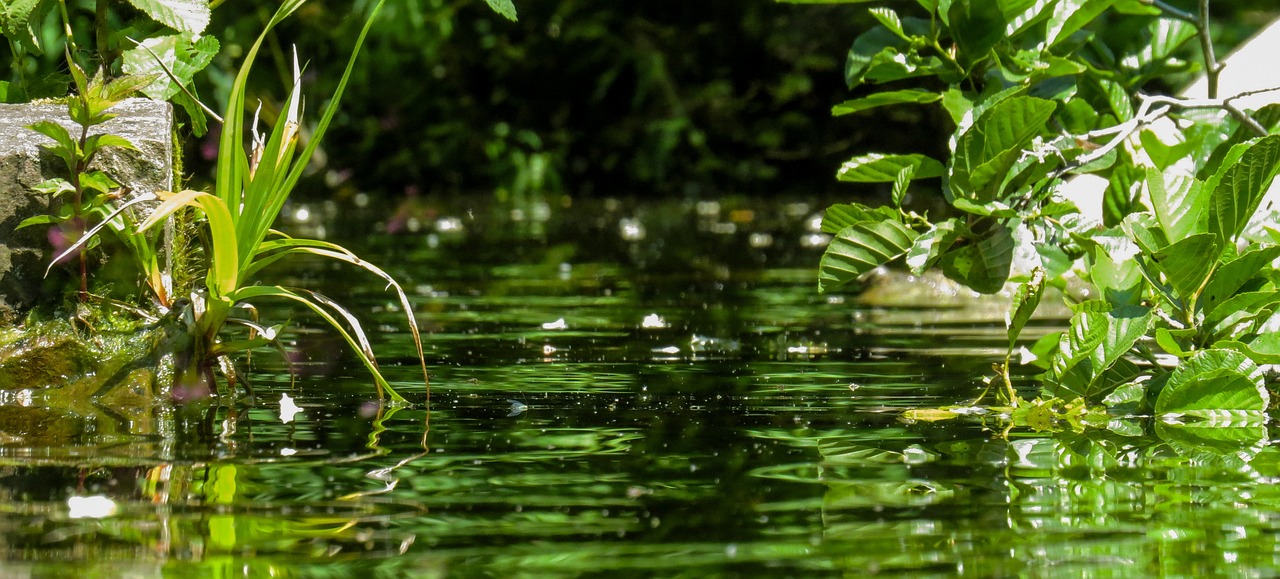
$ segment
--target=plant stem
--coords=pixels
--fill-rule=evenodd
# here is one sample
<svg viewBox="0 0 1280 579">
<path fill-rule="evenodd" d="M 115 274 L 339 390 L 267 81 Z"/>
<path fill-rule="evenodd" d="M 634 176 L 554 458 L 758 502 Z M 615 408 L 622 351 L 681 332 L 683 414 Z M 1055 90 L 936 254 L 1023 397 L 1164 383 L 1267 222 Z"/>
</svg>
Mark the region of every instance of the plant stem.
<svg viewBox="0 0 1280 579">
<path fill-rule="evenodd" d="M 1206 77 L 1208 85 L 1207 92 L 1207 97 L 1211 99 L 1218 99 L 1219 76 L 1223 67 L 1216 58 L 1209 28 L 1209 10 L 1210 0 L 1200 0 L 1198 18 L 1195 24 L 1199 36 L 1206 68 Z"/>
<path fill-rule="evenodd" d="M 109 44 L 110 34 L 108 24 L 108 7 L 111 0 L 98 0 L 95 4 L 95 9 L 94 32 L 98 57 L 102 60 L 101 65 L 107 67 L 112 59 L 109 54 L 110 49 Z"/>
</svg>

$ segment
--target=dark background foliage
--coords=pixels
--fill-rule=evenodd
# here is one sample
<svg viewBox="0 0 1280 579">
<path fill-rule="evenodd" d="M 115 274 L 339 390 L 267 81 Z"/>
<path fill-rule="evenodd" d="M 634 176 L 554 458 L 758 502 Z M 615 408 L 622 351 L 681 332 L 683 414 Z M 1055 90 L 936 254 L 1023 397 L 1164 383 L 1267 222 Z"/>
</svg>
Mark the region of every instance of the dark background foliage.
<svg viewBox="0 0 1280 579">
<path fill-rule="evenodd" d="M 519 22 L 507 21 L 478 0 L 389 0 L 371 36 L 337 120 L 326 141 L 310 194 L 360 190 L 397 197 L 403 194 L 564 195 L 684 195 L 838 193 L 852 186 L 834 182 L 834 170 L 851 154 L 868 151 L 939 152 L 950 129 L 944 115 L 928 107 L 891 107 L 866 115 L 832 118 L 830 106 L 853 96 L 843 85 L 844 57 L 853 38 L 872 24 L 863 5 L 794 5 L 765 0 L 727 2 L 542 0 L 518 0 Z M 262 98 L 267 122 L 285 92 L 289 46 L 295 43 L 305 64 L 310 111 L 317 115 L 338 77 L 372 1 L 313 0 L 274 34 L 254 81 L 254 99 Z M 241 56 L 272 11 L 275 4 L 231 0 L 218 6 L 208 31 L 223 43 L 216 61 L 200 78 L 200 93 L 216 110 Z M 1217 38 L 1226 49 L 1263 24 L 1269 12 L 1246 0 L 1216 0 Z M 188 142 L 188 170 L 198 183 L 206 174 L 216 141 L 209 137 Z M 52 78 L 50 94 L 58 94 L 59 50 L 26 62 L 26 78 Z M 92 2 L 76 0 L 72 2 L 81 47 L 94 46 L 89 24 Z M 115 31 L 145 36 L 146 29 L 132 29 L 128 4 L 113 3 Z M 1099 33 L 1122 39 L 1131 27 L 1119 16 Z"/>
</svg>

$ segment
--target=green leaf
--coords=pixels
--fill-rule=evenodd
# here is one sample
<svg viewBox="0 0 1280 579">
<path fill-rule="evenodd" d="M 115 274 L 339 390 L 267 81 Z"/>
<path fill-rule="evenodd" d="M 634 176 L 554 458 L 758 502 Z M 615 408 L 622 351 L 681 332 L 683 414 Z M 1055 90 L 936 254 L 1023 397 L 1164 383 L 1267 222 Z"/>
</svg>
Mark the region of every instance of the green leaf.
<svg viewBox="0 0 1280 579">
<path fill-rule="evenodd" d="M 1191 356 L 1195 352 L 1187 351 L 1179 340 L 1183 340 L 1191 338 L 1194 333 L 1194 329 L 1188 329 L 1172 331 L 1162 327 L 1155 330 L 1155 338 L 1158 345 L 1168 354 L 1181 358 L 1186 358 Z"/>
<path fill-rule="evenodd" d="M 139 150 L 126 138 L 121 136 L 110 134 L 95 134 L 90 136 L 86 139 L 82 154 L 86 158 L 90 158 L 99 150 L 104 147 L 115 147 L 134 151 Z"/>
<path fill-rule="evenodd" d="M 1092 264 L 1088 269 L 1089 278 L 1097 288 L 1104 299 L 1114 306 L 1139 304 L 1143 298 L 1143 277 L 1139 265 L 1132 258 L 1137 248 L 1126 238 L 1117 238 L 1099 235 L 1093 238 L 1100 243 L 1091 254 Z"/>
<path fill-rule="evenodd" d="M 79 151 L 78 142 L 72 137 L 67 129 L 61 125 L 51 120 L 42 120 L 27 126 L 27 128 L 53 139 L 59 146 L 57 153 L 60 157 L 69 162 L 74 159 L 67 159 L 67 155 L 73 155 Z"/>
<path fill-rule="evenodd" d="M 209 0 L 128 0 L 130 4 L 142 11 L 152 19 L 173 29 L 195 35 L 203 33 L 209 22 L 210 12 Z"/>
<path fill-rule="evenodd" d="M 1280 246 L 1268 246 L 1268 247 L 1247 251 L 1236 258 L 1219 266 L 1206 286 L 1197 304 L 1198 308 L 1207 316 L 1212 314 L 1217 307 L 1232 296 L 1249 281 L 1257 276 L 1265 268 L 1270 270 L 1270 264 L 1280 256 Z"/>
<path fill-rule="evenodd" d="M 912 165 L 903 168 L 896 177 L 892 190 L 891 195 L 893 206 L 900 208 L 916 171 L 916 166 Z"/>
<path fill-rule="evenodd" d="M 1095 300 L 1076 304 L 1069 331 L 1059 339 L 1058 350 L 1051 361 L 1051 379 L 1046 391 L 1051 395 L 1066 398 L 1082 397 L 1087 401 L 1096 402 L 1119 385 L 1136 377 L 1139 369 L 1122 359 L 1147 332 L 1154 316 L 1151 309 L 1143 306 L 1124 306 L 1112 309 L 1105 301 Z"/>
<path fill-rule="evenodd" d="M 1038 98 L 1020 96 L 1006 99 L 983 112 L 976 122 L 958 138 L 950 170 L 950 192 L 952 197 L 982 203 L 992 201 L 1001 180 L 1020 158 L 1024 149 L 1030 145 L 1034 137 L 1047 130 L 1046 124 L 1056 109 L 1056 103 Z"/>
<path fill-rule="evenodd" d="M 136 47 L 125 52 L 122 57 L 122 68 L 127 73 L 152 80 L 138 90 L 154 100 L 168 100 L 181 92 L 181 87 L 191 85 L 194 76 L 210 64 L 220 48 L 218 41 L 213 36 L 203 36 L 194 41 L 184 34 L 174 34 L 145 39 Z"/>
<path fill-rule="evenodd" d="M 1263 372 L 1241 352 L 1218 349 L 1208 349 L 1199 352 L 1179 365 L 1172 373 L 1155 404 L 1155 413 L 1162 417 L 1191 416 L 1210 419 L 1241 417 L 1264 412 L 1269 404 L 1269 395 L 1264 386 Z"/>
<path fill-rule="evenodd" d="M 1154 169 L 1148 168 L 1146 174 L 1146 182 L 1154 212 L 1169 241 L 1176 242 L 1191 236 L 1208 232 L 1208 221 L 1210 192 L 1204 188 L 1204 184 L 1192 176 L 1173 172 L 1167 173 Z"/>
<path fill-rule="evenodd" d="M 1164 274 L 1166 279 L 1178 298 L 1189 304 L 1191 299 L 1196 296 L 1215 265 L 1221 250 L 1218 238 L 1209 232 L 1191 236 L 1169 245 L 1151 255 L 1151 260 Z"/>
<path fill-rule="evenodd" d="M 1011 354 L 1016 343 L 1017 338 L 1039 305 L 1045 286 L 1045 271 L 1038 267 L 1033 270 L 1029 280 L 1019 285 L 1013 296 L 1010 310 L 1006 316 L 1006 324 L 1007 336 L 1009 344 L 1007 354 Z"/>
<path fill-rule="evenodd" d="M 1001 290 L 1008 279 L 1015 245 L 1011 231 L 1002 224 L 996 224 L 974 243 L 953 249 L 941 256 L 941 265 L 946 276 L 967 286 L 980 293 L 993 294 Z"/>
<path fill-rule="evenodd" d="M 44 16 L 50 8 L 57 4 L 51 0 L 6 0 L 0 3 L 0 34 L 19 44 L 36 55 L 42 54 L 39 35 L 37 30 Z"/>
<path fill-rule="evenodd" d="M 49 225 L 59 223 L 63 220 L 51 215 L 36 215 L 23 220 L 15 227 L 15 231 L 28 227 L 38 225 Z"/>
<path fill-rule="evenodd" d="M 915 179 L 939 177 L 945 173 L 945 167 L 939 162 L 921 154 L 893 155 L 871 153 L 853 158 L 843 164 L 836 175 L 839 180 L 850 182 L 894 182 L 905 167 L 915 168 Z"/>
<path fill-rule="evenodd" d="M 848 54 L 845 73 L 847 84 L 851 89 L 865 82 L 879 83 L 915 77 L 936 75 L 943 67 L 942 62 L 934 56 L 923 57 L 915 51 L 913 44 L 884 26 L 876 26 L 856 38 Z M 923 37 L 929 33 L 930 25 L 928 21 L 908 18 L 902 21 L 904 33 L 909 36 Z"/>
<path fill-rule="evenodd" d="M 1272 135 L 1254 141 L 1235 164 L 1225 165 L 1219 169 L 1220 177 L 1211 197 L 1210 229 L 1219 235 L 1224 242 L 1233 242 L 1252 216 L 1280 168 L 1280 135 Z"/>
<path fill-rule="evenodd" d="M 855 113 L 887 105 L 907 103 L 931 103 L 943 99 L 941 94 L 920 89 L 907 89 L 903 90 L 879 92 L 862 98 L 845 101 L 833 107 L 832 114 L 837 116 Z"/>
<path fill-rule="evenodd" d="M 850 282 L 863 274 L 889 262 L 906 253 L 918 234 L 894 219 L 875 222 L 862 222 L 851 225 L 837 235 L 825 251 L 819 266 L 819 292 L 825 292 Z"/>
<path fill-rule="evenodd" d="M 1064 0 L 1054 6 L 1053 14 L 1049 20 L 1046 31 L 1046 38 L 1048 46 L 1054 46 L 1064 41 L 1076 32 L 1091 22 L 1107 10 L 1112 5 L 1118 0 Z"/>
<path fill-rule="evenodd" d="M 104 172 L 100 171 L 90 171 L 80 175 L 80 179 L 81 185 L 84 189 L 96 191 L 103 194 L 108 193 L 120 187 L 120 184 L 113 179 Z"/>
<path fill-rule="evenodd" d="M 835 234 L 856 223 L 867 221 L 898 220 L 899 214 L 893 207 L 882 206 L 873 208 L 860 204 L 836 204 L 829 207 L 824 212 L 821 229 L 823 232 Z"/>
<path fill-rule="evenodd" d="M 934 265 L 943 254 L 959 239 L 962 225 L 958 218 L 953 218 L 934 224 L 931 229 L 916 238 L 906 256 L 906 263 L 914 275 L 921 275 L 926 270 Z"/>
<path fill-rule="evenodd" d="M 517 21 L 516 9 L 512 1 L 513 0 L 486 0 L 487 3 L 493 11 L 501 15 L 511 21 Z"/>
<path fill-rule="evenodd" d="M 1280 303 L 1280 291 L 1272 290 L 1238 293 L 1223 301 L 1209 314 L 1205 315 L 1201 325 L 1211 331 L 1216 337 L 1228 337 L 1236 334 L 1235 327 L 1242 322 L 1248 322 L 1271 314 Z"/>
<path fill-rule="evenodd" d="M 989 51 L 1005 37 L 1006 21 L 998 3 L 993 1 L 969 1 L 965 2 L 953 2 L 946 11 L 952 35 L 959 49 L 956 58 L 963 63 L 971 65 L 987 57 Z"/>
</svg>

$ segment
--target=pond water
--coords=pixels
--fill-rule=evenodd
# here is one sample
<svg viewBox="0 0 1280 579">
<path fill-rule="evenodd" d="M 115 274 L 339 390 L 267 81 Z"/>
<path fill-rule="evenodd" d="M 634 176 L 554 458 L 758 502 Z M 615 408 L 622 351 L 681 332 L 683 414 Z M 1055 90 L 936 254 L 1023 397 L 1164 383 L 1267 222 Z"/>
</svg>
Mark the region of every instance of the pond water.
<svg viewBox="0 0 1280 579">
<path fill-rule="evenodd" d="M 675 576 L 1112 576 L 1199 575 L 1274 576 L 1280 573 L 1280 459 L 1262 426 L 1189 433 L 1154 427 L 1143 417 L 1118 418 L 1108 429 L 1050 434 L 1020 428 L 1004 434 L 998 418 L 978 416 L 938 422 L 904 421 L 903 410 L 954 404 L 976 397 L 1005 339 L 1000 310 L 960 307 L 944 296 L 911 306 L 816 293 L 815 268 L 823 241 L 810 226 L 821 204 L 732 200 L 640 204 L 600 201 L 564 207 L 529 203 L 518 209 L 486 199 L 468 205 L 406 204 L 389 223 L 377 218 L 393 212 L 355 204 L 293 206 L 291 229 L 343 242 L 403 281 L 424 333 L 431 376 L 431 408 L 393 295 L 359 273 L 321 263 L 293 263 L 291 281 L 335 296 L 364 318 L 389 380 L 416 406 L 387 410 L 373 400 L 372 383 L 335 337 L 302 313 L 263 308 L 267 318 L 293 316 L 291 376 L 279 354 L 254 354 L 255 402 L 218 402 L 85 419 L 83 432 L 0 439 L 0 577 L 63 576 L 75 566 L 86 576 L 548 576 L 613 574 Z"/>
</svg>

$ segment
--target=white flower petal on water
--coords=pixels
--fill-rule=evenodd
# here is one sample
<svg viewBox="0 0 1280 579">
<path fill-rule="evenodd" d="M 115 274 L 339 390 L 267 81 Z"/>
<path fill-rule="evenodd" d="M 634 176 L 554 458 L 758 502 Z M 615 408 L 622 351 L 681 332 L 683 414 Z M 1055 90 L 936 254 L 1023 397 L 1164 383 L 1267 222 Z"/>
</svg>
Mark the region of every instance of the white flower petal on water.
<svg viewBox="0 0 1280 579">
<path fill-rule="evenodd" d="M 87 518 L 100 519 L 114 515 L 117 511 L 117 506 L 115 502 L 107 497 L 99 495 L 84 497 L 72 497 L 68 498 L 69 517 L 73 519 Z"/>
<path fill-rule="evenodd" d="M 560 318 L 553 322 L 544 323 L 541 325 L 542 329 L 547 330 L 564 330 L 568 328 L 567 324 L 564 318 Z"/>
<path fill-rule="evenodd" d="M 292 398 L 286 394 L 282 394 L 280 402 L 280 418 L 283 423 L 287 424 L 293 421 L 296 415 L 302 412 L 301 408 L 297 406 Z"/>
<path fill-rule="evenodd" d="M 668 326 L 667 322 L 657 313 L 651 313 L 643 318 L 641 326 L 647 329 L 655 329 L 664 328 Z"/>
</svg>

